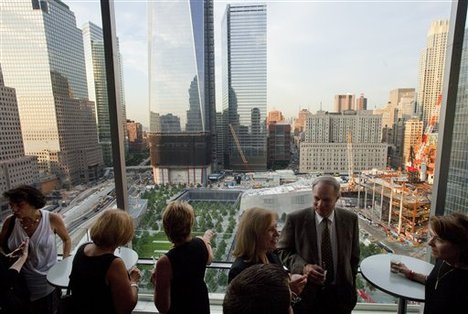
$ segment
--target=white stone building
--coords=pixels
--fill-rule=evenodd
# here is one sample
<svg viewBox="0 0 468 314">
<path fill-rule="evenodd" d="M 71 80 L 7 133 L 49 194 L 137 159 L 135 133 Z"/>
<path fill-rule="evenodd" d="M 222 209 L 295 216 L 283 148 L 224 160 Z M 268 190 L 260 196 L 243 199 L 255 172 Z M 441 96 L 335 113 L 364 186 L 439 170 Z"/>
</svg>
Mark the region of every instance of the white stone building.
<svg viewBox="0 0 468 314">
<path fill-rule="evenodd" d="M 332 113 L 320 111 L 315 114 L 311 114 L 307 120 L 305 131 L 305 141 L 300 144 L 300 150 L 299 171 L 302 173 L 319 172 L 326 173 L 343 173 L 348 172 L 349 166 L 348 161 L 348 157 L 353 157 L 352 167 L 354 172 L 372 169 L 383 169 L 386 167 L 387 151 L 387 144 L 380 143 L 382 128 L 381 130 L 382 115 L 375 115 L 370 111 L 346 111 L 342 113 Z M 348 139 L 352 140 L 348 144 Z"/>
</svg>

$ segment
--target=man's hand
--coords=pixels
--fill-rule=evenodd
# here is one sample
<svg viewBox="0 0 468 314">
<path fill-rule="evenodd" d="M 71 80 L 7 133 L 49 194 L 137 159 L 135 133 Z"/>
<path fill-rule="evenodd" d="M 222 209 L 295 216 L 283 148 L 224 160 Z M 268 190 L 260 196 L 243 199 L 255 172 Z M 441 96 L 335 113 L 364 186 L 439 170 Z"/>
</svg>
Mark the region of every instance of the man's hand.
<svg viewBox="0 0 468 314">
<path fill-rule="evenodd" d="M 303 270 L 303 274 L 308 276 L 308 280 L 314 283 L 319 285 L 323 285 L 325 281 L 326 277 L 326 274 L 324 269 L 318 265 L 314 264 L 306 264 Z"/>
<path fill-rule="evenodd" d="M 292 274 L 291 276 L 290 274 L 289 285 L 292 292 L 293 292 L 297 295 L 301 294 L 307 282 L 307 277 L 306 275 Z"/>
</svg>

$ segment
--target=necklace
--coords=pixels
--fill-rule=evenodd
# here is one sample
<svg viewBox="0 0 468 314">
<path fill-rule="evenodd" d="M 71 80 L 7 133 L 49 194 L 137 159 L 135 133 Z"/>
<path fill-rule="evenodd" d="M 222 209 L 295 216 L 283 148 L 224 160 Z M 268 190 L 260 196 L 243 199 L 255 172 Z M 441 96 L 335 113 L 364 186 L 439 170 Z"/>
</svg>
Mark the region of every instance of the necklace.
<svg viewBox="0 0 468 314">
<path fill-rule="evenodd" d="M 441 281 L 444 277 L 450 273 L 456 269 L 454 268 L 452 268 L 446 272 L 441 276 L 440 275 L 441 269 L 442 267 L 445 263 L 445 261 L 443 261 L 438 270 L 436 282 L 435 286 L 435 290 L 437 290 L 439 281 Z"/>
<path fill-rule="evenodd" d="M 26 230 L 30 228 L 34 225 L 40 221 L 41 216 L 38 217 L 32 220 L 29 220 L 29 217 L 27 220 L 24 218 L 21 219 L 20 222 L 23 229 Z M 26 222 L 29 221 L 31 222 Z"/>
</svg>

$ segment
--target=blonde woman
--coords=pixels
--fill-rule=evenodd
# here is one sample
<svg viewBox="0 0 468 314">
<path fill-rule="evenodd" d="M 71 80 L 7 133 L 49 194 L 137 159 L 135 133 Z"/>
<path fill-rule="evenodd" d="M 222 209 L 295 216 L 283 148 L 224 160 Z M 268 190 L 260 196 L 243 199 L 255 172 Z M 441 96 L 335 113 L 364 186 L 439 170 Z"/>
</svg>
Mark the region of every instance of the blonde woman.
<svg viewBox="0 0 468 314">
<path fill-rule="evenodd" d="M 127 244 L 134 236 L 133 218 L 126 212 L 119 209 L 111 209 L 104 212 L 97 220 L 90 230 L 91 238 L 93 242 L 85 244 L 78 248 L 74 258 L 69 286 L 71 290 L 75 313 L 110 313 L 127 314 L 132 312 L 138 300 L 138 283 L 140 279 L 140 271 L 134 267 L 128 272 L 122 259 L 114 255 L 114 251 L 120 246 Z"/>
<path fill-rule="evenodd" d="M 277 215 L 273 211 L 261 208 L 250 208 L 245 211 L 241 217 L 237 233 L 235 248 L 233 254 L 236 258 L 231 267 L 228 277 L 229 283 L 232 280 L 245 269 L 256 264 L 276 264 L 282 266 L 282 264 L 275 252 L 279 236 L 277 229 Z M 307 277 L 295 274 L 290 278 L 290 288 L 296 294 L 300 294 L 307 281 Z"/>
<path fill-rule="evenodd" d="M 208 291 L 204 280 L 206 265 L 211 263 L 213 256 L 211 245 L 211 240 L 214 234 L 211 230 L 207 230 L 203 237 L 192 238 L 192 226 L 195 219 L 193 209 L 188 203 L 177 201 L 169 204 L 165 209 L 162 216 L 165 233 L 174 246 L 171 250 L 157 261 L 152 277 L 152 281 L 155 286 L 154 301 L 159 313 L 182 314 L 209 314 L 209 306 Z"/>
</svg>

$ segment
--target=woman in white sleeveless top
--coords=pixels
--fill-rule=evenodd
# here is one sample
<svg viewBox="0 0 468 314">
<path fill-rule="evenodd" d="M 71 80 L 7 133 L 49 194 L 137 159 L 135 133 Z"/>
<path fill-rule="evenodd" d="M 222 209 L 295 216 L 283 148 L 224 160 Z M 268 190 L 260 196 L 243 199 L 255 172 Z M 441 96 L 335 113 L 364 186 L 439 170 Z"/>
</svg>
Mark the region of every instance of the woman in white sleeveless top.
<svg viewBox="0 0 468 314">
<path fill-rule="evenodd" d="M 55 234 L 59 235 L 63 243 L 63 256 L 66 257 L 70 255 L 71 245 L 71 240 L 62 219 L 60 215 L 40 209 L 46 204 L 45 196 L 38 190 L 30 186 L 21 186 L 4 193 L 5 198 L 9 200 L 11 208 L 15 217 L 13 230 L 7 241 L 9 249 L 18 247 L 24 240 L 29 237 L 29 257 L 25 264 L 21 273 L 24 277 L 30 293 L 30 299 L 32 303 L 32 308 L 34 313 L 47 314 L 55 314 L 58 303 L 58 291 L 46 281 L 46 277 L 48 270 L 57 262 L 57 254 L 55 238 Z M 9 216 L 5 221 L 0 236 L 0 243 L 3 243 L 5 237 L 13 216 Z"/>
</svg>

